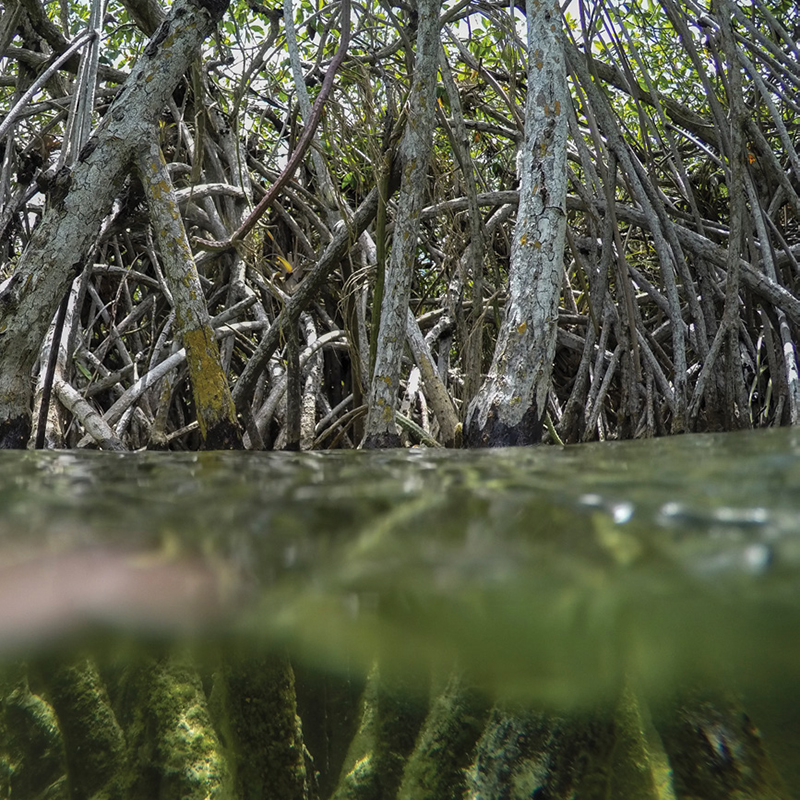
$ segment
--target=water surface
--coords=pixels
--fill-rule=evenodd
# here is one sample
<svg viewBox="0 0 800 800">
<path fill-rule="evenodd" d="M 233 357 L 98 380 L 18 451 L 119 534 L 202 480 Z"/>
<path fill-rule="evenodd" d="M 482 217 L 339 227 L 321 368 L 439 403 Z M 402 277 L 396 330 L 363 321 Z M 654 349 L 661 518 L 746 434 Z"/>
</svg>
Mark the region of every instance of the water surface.
<svg viewBox="0 0 800 800">
<path fill-rule="evenodd" d="M 729 679 L 743 686 L 796 686 L 800 657 L 800 432 L 780 430 L 569 447 L 463 452 L 416 450 L 390 452 L 135 454 L 80 452 L 0 452 L 0 653 L 11 657 L 93 627 L 171 636 L 187 632 L 234 637 L 259 647 L 288 646 L 295 655 L 326 670 L 367 669 L 378 651 L 413 672 L 458 662 L 478 684 L 497 692 L 553 706 L 589 703 L 617 691 L 624 675 L 655 695 L 685 682 Z"/>
</svg>

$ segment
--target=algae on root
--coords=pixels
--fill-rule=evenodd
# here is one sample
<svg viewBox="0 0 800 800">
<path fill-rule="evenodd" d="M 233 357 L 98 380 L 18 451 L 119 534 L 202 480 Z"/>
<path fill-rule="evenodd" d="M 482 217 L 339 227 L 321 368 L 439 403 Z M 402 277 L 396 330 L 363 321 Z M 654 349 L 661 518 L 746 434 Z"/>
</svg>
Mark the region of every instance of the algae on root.
<svg viewBox="0 0 800 800">
<path fill-rule="evenodd" d="M 68 800 L 72 797 L 68 783 L 68 769 L 64 741 L 57 717 L 53 709 L 43 698 L 31 692 L 26 674 L 21 674 L 13 687 L 2 681 L 4 691 L 0 703 L 0 798 L 46 798 L 50 800 Z"/>
<path fill-rule="evenodd" d="M 454 672 L 443 688 L 434 698 L 413 750 L 405 766 L 402 780 L 397 796 L 398 800 L 449 800 L 462 795 L 465 781 L 465 771 L 475 744 L 484 726 L 488 712 L 487 705 L 478 692 L 467 687 L 459 674 Z"/>
<path fill-rule="evenodd" d="M 521 800 L 540 795 L 551 800 L 571 800 L 576 797 L 588 800 L 675 800 L 662 749 L 635 694 L 626 686 L 615 706 L 585 711 L 576 711 L 564 716 L 496 707 L 476 748 L 474 761 L 467 771 L 467 789 L 463 800 L 491 800 L 498 797 Z"/>
<path fill-rule="evenodd" d="M 427 703 L 398 675 L 385 668 L 381 671 L 376 664 L 370 673 L 362 696 L 359 727 L 350 745 L 339 782 L 331 800 L 393 800 L 397 795 L 408 758 L 414 748 L 417 736 L 425 717 Z"/>
<path fill-rule="evenodd" d="M 56 712 L 63 735 L 68 766 L 70 788 L 74 796 L 90 798 L 94 800 L 129 800 L 131 778 L 124 735 L 111 706 L 106 688 L 93 659 L 83 658 L 72 663 L 59 666 L 46 662 L 43 678 L 46 686 L 45 694 Z"/>
<path fill-rule="evenodd" d="M 234 797 L 226 755 L 210 717 L 206 697 L 198 670 L 189 655 L 173 653 L 163 657 L 145 659 L 125 678 L 125 691 L 132 705 L 132 718 L 127 729 L 130 752 L 136 755 L 132 765 L 135 777 L 130 797 L 146 800 L 157 796 L 160 800 L 227 800 Z"/>
<path fill-rule="evenodd" d="M 297 715 L 293 670 L 286 656 L 269 655 L 260 658 L 252 657 L 244 658 L 228 657 L 216 676 L 211 696 L 212 713 L 230 754 L 236 797 L 246 800 L 269 796 L 273 800 L 306 800 L 313 795 L 313 772 L 303 740 L 301 721 Z"/>
</svg>

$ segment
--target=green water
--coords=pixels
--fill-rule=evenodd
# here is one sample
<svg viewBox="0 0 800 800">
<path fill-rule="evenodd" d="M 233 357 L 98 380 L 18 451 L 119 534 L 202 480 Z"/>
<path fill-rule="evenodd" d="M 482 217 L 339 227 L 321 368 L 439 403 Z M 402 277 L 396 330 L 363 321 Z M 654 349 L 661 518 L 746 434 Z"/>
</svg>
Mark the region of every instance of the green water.
<svg viewBox="0 0 800 800">
<path fill-rule="evenodd" d="M 530 694 L 534 700 L 569 702 L 614 686 L 621 671 L 631 671 L 653 687 L 693 670 L 712 675 L 722 667 L 748 679 L 792 680 L 800 658 L 800 523 L 800 434 L 778 431 L 555 449 L 448 452 L 431 450 L 379 453 L 205 454 L 0 453 L 0 537 L 6 578 L 45 555 L 53 557 L 52 570 L 68 564 L 125 558 L 147 578 L 163 564 L 165 581 L 209 580 L 208 591 L 221 593 L 193 612 L 181 590 L 136 603 L 123 591 L 117 609 L 113 586 L 102 609 L 78 605 L 67 627 L 98 621 L 130 627 L 224 627 L 284 641 L 335 669 L 339 659 L 369 662 L 376 647 L 389 647 L 411 667 L 430 658 L 460 658 L 493 686 Z M 9 647 L 20 637 L 35 645 L 47 642 L 48 625 L 32 631 L 8 630 Z"/>
<path fill-rule="evenodd" d="M 800 692 L 800 431 L 782 430 L 531 450 L 196 454 L 0 453 L 0 657 L 7 664 L 119 641 L 191 642 L 258 654 L 287 652 L 299 669 L 362 683 L 376 658 L 393 665 L 411 688 L 456 666 L 485 697 L 559 713 L 614 701 L 624 683 L 655 705 L 687 686 L 732 687 L 749 702 L 790 783 L 796 776 L 795 744 L 800 741 L 793 709 Z"/>
</svg>

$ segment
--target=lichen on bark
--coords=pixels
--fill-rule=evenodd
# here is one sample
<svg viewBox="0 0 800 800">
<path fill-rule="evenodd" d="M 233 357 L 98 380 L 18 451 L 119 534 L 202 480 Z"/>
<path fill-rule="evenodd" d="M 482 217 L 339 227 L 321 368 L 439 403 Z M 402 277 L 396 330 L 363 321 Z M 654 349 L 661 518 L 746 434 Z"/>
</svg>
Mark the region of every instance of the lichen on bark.
<svg viewBox="0 0 800 800">
<path fill-rule="evenodd" d="M 138 155 L 138 166 L 164 265 L 165 276 L 174 303 L 176 324 L 186 351 L 189 376 L 201 438 L 206 449 L 242 449 L 241 432 L 237 424 L 235 407 L 222 365 L 219 348 L 210 325 L 210 317 L 173 186 L 163 154 L 155 136 L 150 136 Z"/>
<path fill-rule="evenodd" d="M 407 316 L 412 276 L 415 264 L 420 215 L 424 197 L 428 165 L 433 142 L 435 90 L 438 64 L 440 0 L 421 0 L 418 4 L 418 20 L 416 62 L 408 104 L 409 114 L 400 152 L 403 161 L 402 174 L 391 256 L 386 270 L 375 361 L 368 400 L 368 412 L 363 446 L 367 448 L 397 447 L 400 443 L 394 420 L 401 369 L 401 360 L 406 339 Z"/>
<path fill-rule="evenodd" d="M 468 446 L 485 447 L 537 444 L 541 439 L 556 343 L 559 298 L 563 276 L 563 256 L 566 232 L 567 142 L 567 77 L 558 4 L 551 0 L 527 0 L 528 47 L 528 90 L 525 121 L 525 137 L 520 156 L 520 201 L 513 235 L 506 306 L 489 374 L 468 408 L 464 425 L 464 441 Z"/>
<path fill-rule="evenodd" d="M 135 152 L 142 144 L 195 55 L 200 44 L 213 29 L 218 15 L 225 10 L 224 0 L 200 7 L 188 0 L 176 0 L 165 23 L 169 36 L 158 41 L 158 32 L 132 70 L 124 86 L 115 99 L 71 173 L 69 188 L 62 202 L 49 206 L 18 263 L 0 305 L 0 448 L 23 447 L 30 434 L 31 394 L 30 375 L 49 324 L 74 275 L 74 266 L 81 263 L 131 168 Z"/>
</svg>

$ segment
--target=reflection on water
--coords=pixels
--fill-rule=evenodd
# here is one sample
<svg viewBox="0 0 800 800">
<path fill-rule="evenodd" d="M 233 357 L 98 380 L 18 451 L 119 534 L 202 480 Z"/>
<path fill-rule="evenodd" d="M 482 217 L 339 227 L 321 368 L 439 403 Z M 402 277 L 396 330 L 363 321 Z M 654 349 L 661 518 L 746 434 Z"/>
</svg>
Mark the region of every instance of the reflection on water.
<svg viewBox="0 0 800 800">
<path fill-rule="evenodd" d="M 137 730 L 136 691 L 155 693 L 151 679 L 122 680 L 132 635 L 166 648 L 190 634 L 208 659 L 195 684 L 174 660 L 159 684 L 209 706 L 216 738 L 245 741 L 214 718 L 215 704 L 231 704 L 249 663 L 267 658 L 276 687 L 288 680 L 282 653 L 288 653 L 299 675 L 315 675 L 331 692 L 354 696 L 340 707 L 343 729 L 322 735 L 308 696 L 299 700 L 322 797 L 334 788 L 350 737 L 359 731 L 353 697 L 369 689 L 374 664 L 401 677 L 406 697 L 428 695 L 430 675 L 448 676 L 456 665 L 465 689 L 443 691 L 471 719 L 480 719 L 472 744 L 511 750 L 509 730 L 532 742 L 544 723 L 485 716 L 493 702 L 555 714 L 593 714 L 592 709 L 613 707 L 651 742 L 649 711 L 682 703 L 683 711 L 658 729 L 659 751 L 670 752 L 662 783 L 680 796 L 682 779 L 672 751 L 685 746 L 682 730 L 694 730 L 719 764 L 746 762 L 755 746 L 738 743 L 713 714 L 755 719 L 787 785 L 800 784 L 800 730 L 791 709 L 800 700 L 800 492 L 800 432 L 774 431 L 532 450 L 196 454 L 0 453 L 0 654 L 7 666 L 5 711 L 59 693 L 41 676 L 41 695 L 19 680 L 19 659 L 50 660 L 73 643 L 102 649 L 115 666 L 103 678 L 116 705 L 120 742 Z M 204 788 L 264 783 L 242 767 Z M 790 797 L 764 770 L 752 797 Z M 211 642 L 236 655 L 237 668 L 220 666 Z M 433 711 L 427 707 L 409 727 L 421 737 Z M 468 712 L 474 691 L 483 697 L 484 715 Z M 174 796 L 191 796 L 176 778 Z M 172 796 L 160 777 L 157 796 Z M 459 780 L 477 766 L 459 765 Z"/>
</svg>

